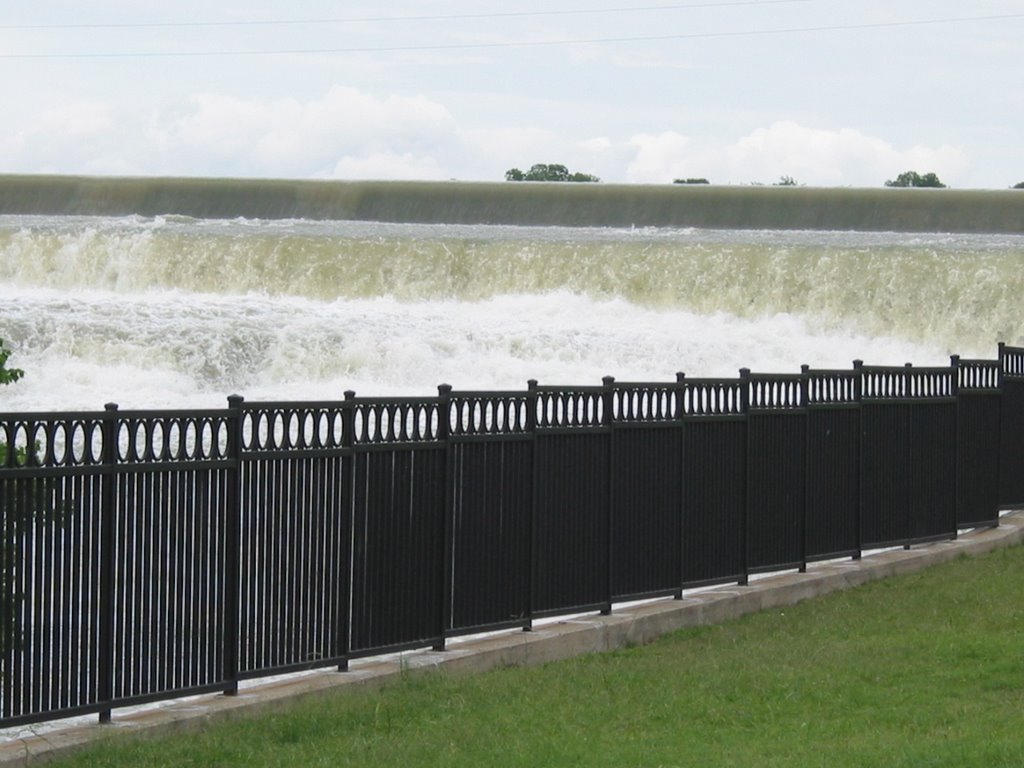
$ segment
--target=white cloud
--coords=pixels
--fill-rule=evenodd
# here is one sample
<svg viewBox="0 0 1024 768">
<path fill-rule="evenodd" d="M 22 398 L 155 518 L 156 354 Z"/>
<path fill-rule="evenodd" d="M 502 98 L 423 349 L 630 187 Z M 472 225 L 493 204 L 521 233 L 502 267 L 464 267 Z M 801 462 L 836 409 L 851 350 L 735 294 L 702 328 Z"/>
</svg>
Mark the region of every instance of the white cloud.
<svg viewBox="0 0 1024 768">
<path fill-rule="evenodd" d="M 559 162 L 555 160 L 547 160 L 539 158 L 557 157 L 551 153 L 559 152 L 564 139 L 555 133 L 544 129 L 528 127 L 503 127 L 497 128 L 473 130 L 465 134 L 465 139 L 482 158 L 499 158 L 507 165 L 514 167 L 523 165 L 528 166 L 534 162 Z"/>
<path fill-rule="evenodd" d="M 404 158 L 403 165 L 423 169 L 433 163 L 430 155 L 456 138 L 455 122 L 443 106 L 421 96 L 378 98 L 347 87 L 333 87 L 324 97 L 304 102 L 292 99 L 263 102 L 210 93 L 192 98 L 191 108 L 175 120 L 162 138 L 163 143 L 184 158 L 210 156 L 216 161 L 245 164 L 273 175 L 335 175 L 343 167 L 370 169 L 360 158 L 380 158 L 384 164 L 381 175 L 395 169 L 394 158 Z"/>
<path fill-rule="evenodd" d="M 130 170 L 130 163 L 125 162 L 120 144 L 109 137 L 117 130 L 117 118 L 108 105 L 98 102 L 81 101 L 67 103 L 37 113 L 18 125 L 13 117 L 7 122 L 7 129 L 0 133 L 0 163 L 6 170 L 35 172 L 122 173 Z M 27 160 L 35 165 L 26 165 Z"/>
<path fill-rule="evenodd" d="M 592 152 L 598 154 L 605 152 L 613 148 L 613 142 L 607 137 L 595 137 L 595 138 L 584 140 L 579 143 L 580 148 L 588 152 Z"/>
<path fill-rule="evenodd" d="M 675 178 L 701 175 L 699 153 L 694 151 L 693 140 L 678 133 L 670 131 L 657 134 L 637 134 L 628 141 L 629 145 L 635 148 L 635 156 L 627 169 L 627 180 L 632 182 L 653 183 L 666 183 Z"/>
<path fill-rule="evenodd" d="M 629 181 L 659 183 L 680 176 L 705 176 L 718 183 L 776 182 L 781 176 L 789 176 L 808 185 L 876 186 L 906 170 L 933 171 L 947 181 L 968 170 L 970 163 L 963 150 L 947 145 L 936 147 L 916 146 L 900 151 L 881 138 L 868 136 L 856 130 L 847 128 L 836 130 L 810 128 L 791 121 L 778 121 L 767 127 L 758 128 L 729 145 L 695 139 L 672 132 L 636 135 L 630 141 L 636 153 L 625 172 Z"/>
<path fill-rule="evenodd" d="M 250 99 L 218 93 L 197 94 L 170 109 L 156 110 L 145 116 L 127 106 L 87 102 L 71 104 L 42 113 L 22 126 L 10 127 L 0 137 L 0 161 L 5 169 L 20 172 L 108 173 L 314 177 L 334 176 L 350 168 L 361 177 L 390 178 L 407 168 L 411 178 L 444 178 L 437 156 L 458 156 L 459 132 L 446 107 L 422 96 L 374 96 L 348 87 L 332 87 L 323 96 L 305 101 L 290 98 L 274 100 Z"/>
<path fill-rule="evenodd" d="M 433 158 L 418 156 L 411 153 L 398 154 L 392 153 L 374 153 L 366 156 L 343 157 L 336 164 L 331 175 L 333 178 L 346 179 L 409 180 L 437 180 L 445 178 L 443 170 Z"/>
</svg>

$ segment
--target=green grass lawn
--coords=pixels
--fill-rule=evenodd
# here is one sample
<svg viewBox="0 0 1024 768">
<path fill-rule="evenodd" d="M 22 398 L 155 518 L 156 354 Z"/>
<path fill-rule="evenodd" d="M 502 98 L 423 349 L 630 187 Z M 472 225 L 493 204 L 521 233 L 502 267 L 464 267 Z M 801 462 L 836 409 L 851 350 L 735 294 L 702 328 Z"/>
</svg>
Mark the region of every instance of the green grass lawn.
<svg viewBox="0 0 1024 768">
<path fill-rule="evenodd" d="M 650 645 L 528 668 L 508 668 L 477 676 L 411 675 L 383 691 L 341 694 L 284 708 L 276 716 L 228 721 L 159 740 L 112 737 L 60 765 L 101 766 L 531 766 L 1024 766 L 1024 547 L 935 568 L 715 626 L 675 632 Z"/>
</svg>

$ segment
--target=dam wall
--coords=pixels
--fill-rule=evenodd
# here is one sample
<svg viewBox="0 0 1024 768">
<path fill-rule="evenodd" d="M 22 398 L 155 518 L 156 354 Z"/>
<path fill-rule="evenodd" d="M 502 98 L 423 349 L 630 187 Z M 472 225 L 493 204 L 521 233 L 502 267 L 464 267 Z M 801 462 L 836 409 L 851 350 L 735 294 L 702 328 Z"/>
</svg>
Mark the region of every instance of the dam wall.
<svg viewBox="0 0 1024 768">
<path fill-rule="evenodd" d="M 987 233 L 1024 233 L 1024 191 L 881 188 L 866 189 L 756 186 L 591 184 L 587 183 L 351 181 L 40 176 L 0 176 L 0 215 L 180 215 L 198 218 L 327 219 L 417 223 L 590 227 L 688 227 L 718 229 L 775 229 Z"/>
</svg>

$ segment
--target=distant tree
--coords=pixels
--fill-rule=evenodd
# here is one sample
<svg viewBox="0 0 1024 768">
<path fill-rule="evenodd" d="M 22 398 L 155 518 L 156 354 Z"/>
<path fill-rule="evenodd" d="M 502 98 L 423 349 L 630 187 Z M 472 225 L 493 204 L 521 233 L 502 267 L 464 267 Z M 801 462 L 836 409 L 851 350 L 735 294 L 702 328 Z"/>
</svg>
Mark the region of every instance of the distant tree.
<svg viewBox="0 0 1024 768">
<path fill-rule="evenodd" d="M 535 164 L 525 173 L 516 167 L 505 172 L 505 180 L 510 181 L 541 181 L 570 182 L 597 182 L 601 180 L 596 176 L 579 172 L 571 173 L 565 165 L 559 164 Z"/>
<path fill-rule="evenodd" d="M 799 184 L 793 177 L 784 175 L 780 177 L 780 180 L 773 185 L 775 186 L 796 186 Z"/>
<path fill-rule="evenodd" d="M 1022 181 L 1012 187 L 1014 189 L 1024 189 L 1024 181 Z"/>
<path fill-rule="evenodd" d="M 887 180 L 884 186 L 891 187 L 918 187 L 945 188 L 946 184 L 942 183 L 934 172 L 930 172 L 922 175 L 914 171 L 909 171 L 899 174 L 895 180 Z"/>
<path fill-rule="evenodd" d="M 707 178 L 701 178 L 691 177 L 689 178 L 678 178 L 673 180 L 673 184 L 710 184 Z"/>
<path fill-rule="evenodd" d="M 530 181 L 553 181 L 555 182 L 568 181 L 570 176 L 569 170 L 565 165 L 559 164 L 534 164 L 525 175 L 525 180 Z"/>
</svg>

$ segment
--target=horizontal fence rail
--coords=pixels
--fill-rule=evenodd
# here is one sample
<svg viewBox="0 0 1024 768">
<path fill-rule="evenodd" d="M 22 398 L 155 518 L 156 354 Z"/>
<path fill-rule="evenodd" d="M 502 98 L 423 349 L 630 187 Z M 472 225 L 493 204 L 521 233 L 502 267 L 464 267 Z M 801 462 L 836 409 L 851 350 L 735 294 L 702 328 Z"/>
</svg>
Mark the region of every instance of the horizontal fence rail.
<svg viewBox="0 0 1024 768">
<path fill-rule="evenodd" d="M 742 369 L 736 378 L 621 383 L 610 377 L 593 386 L 550 386 L 531 381 L 525 391 L 473 392 L 441 386 L 433 398 L 363 398 L 349 392 L 336 402 L 250 402 L 233 395 L 224 409 L 122 412 L 112 403 L 100 412 L 0 413 L 0 507 L 3 535 L 0 619 L 0 727 L 97 712 L 105 722 L 114 708 L 205 692 L 235 693 L 240 680 L 320 667 L 347 669 L 351 659 L 411 648 L 444 648 L 448 637 L 489 630 L 530 627 L 537 618 L 589 611 L 609 612 L 616 601 L 681 595 L 686 588 L 722 583 L 746 584 L 751 573 L 804 568 L 814 560 L 859 556 L 868 549 L 953 538 L 964 528 L 998 525 L 1000 508 L 1024 507 L 1024 349 L 1000 344 L 996 360 L 951 359 L 949 367 L 871 366 L 767 375 Z"/>
</svg>

